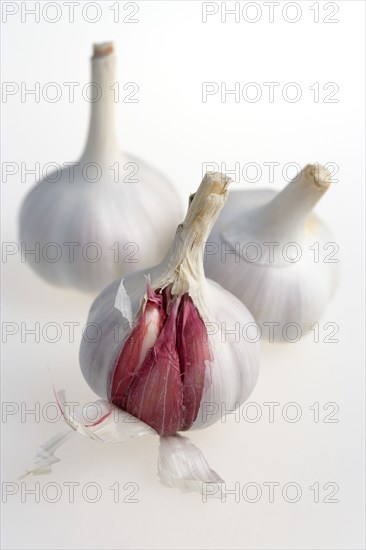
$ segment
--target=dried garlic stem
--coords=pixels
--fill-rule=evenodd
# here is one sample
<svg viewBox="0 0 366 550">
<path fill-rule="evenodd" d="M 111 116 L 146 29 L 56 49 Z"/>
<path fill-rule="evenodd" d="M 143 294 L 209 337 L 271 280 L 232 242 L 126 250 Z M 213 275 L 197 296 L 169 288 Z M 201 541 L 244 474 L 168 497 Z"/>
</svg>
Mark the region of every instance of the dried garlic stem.
<svg viewBox="0 0 366 550">
<path fill-rule="evenodd" d="M 190 197 L 190 201 L 188 211 L 184 221 L 178 227 L 176 236 L 171 249 L 167 257 L 167 265 L 159 280 L 168 284 L 173 283 L 172 294 L 181 294 L 192 291 L 192 287 L 204 278 L 203 261 L 203 252 L 204 244 L 227 198 L 227 187 L 232 180 L 223 174 L 209 171 L 204 177 L 196 193 Z"/>
<path fill-rule="evenodd" d="M 267 204 L 246 216 L 238 224 L 239 229 L 238 234 L 239 239 L 247 239 L 249 233 L 255 241 L 277 241 L 281 242 L 283 238 L 296 240 L 299 234 L 304 230 L 306 218 L 311 214 L 314 207 L 330 186 L 331 176 L 328 170 L 317 164 L 309 164 L 280 192 Z"/>
<path fill-rule="evenodd" d="M 113 86 L 115 82 L 115 57 L 113 43 L 94 44 L 93 56 L 91 59 L 91 85 L 87 93 L 92 95 L 91 112 L 90 122 L 87 141 L 83 156 L 85 162 L 94 162 L 101 157 L 107 159 L 112 159 L 118 156 L 119 149 L 116 137 L 115 126 L 115 105 L 114 90 Z"/>
<path fill-rule="evenodd" d="M 306 218 L 320 199 L 330 186 L 331 176 L 328 170 L 317 164 L 309 164 L 288 184 L 284 190 L 277 194 L 275 198 L 266 206 L 265 211 L 277 223 L 281 223 L 282 218 L 286 218 L 285 223 L 295 222 L 297 224 Z"/>
</svg>

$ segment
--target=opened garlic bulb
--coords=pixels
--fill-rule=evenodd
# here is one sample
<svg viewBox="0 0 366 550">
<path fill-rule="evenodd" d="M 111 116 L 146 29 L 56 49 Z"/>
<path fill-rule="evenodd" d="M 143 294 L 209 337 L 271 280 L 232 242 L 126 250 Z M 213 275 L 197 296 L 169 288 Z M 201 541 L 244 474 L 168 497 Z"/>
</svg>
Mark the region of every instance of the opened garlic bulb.
<svg viewBox="0 0 366 550">
<path fill-rule="evenodd" d="M 97 394 L 142 420 L 164 435 L 173 434 L 181 430 L 209 425 L 220 417 L 220 404 L 225 403 L 228 408 L 234 408 L 248 397 L 254 386 L 257 376 L 257 345 L 249 342 L 251 336 L 238 338 L 229 333 L 239 320 L 243 329 L 254 323 L 246 307 L 237 299 L 215 283 L 205 279 L 202 260 L 203 245 L 216 218 L 226 199 L 228 179 L 220 174 L 207 174 L 197 192 L 191 200 L 185 221 L 178 228 L 175 240 L 165 260 L 155 268 L 128 275 L 122 283 L 118 280 L 105 289 L 96 299 L 90 311 L 88 322 L 100 327 L 100 337 L 96 342 L 82 341 L 80 353 L 81 368 L 87 382 Z M 119 287 L 124 315 L 114 307 Z M 207 406 L 214 403 L 215 414 L 207 415 Z M 136 325 L 132 332 L 129 324 L 132 320 Z M 126 300 L 131 310 L 126 314 Z M 164 384 L 169 385 L 165 393 Z"/>
<path fill-rule="evenodd" d="M 116 139 L 114 122 L 115 118 L 115 57 L 112 44 L 95 45 L 92 61 L 92 84 L 96 99 L 92 104 L 89 132 L 85 149 L 81 159 L 73 167 L 68 166 L 37 184 L 26 197 L 20 213 L 20 240 L 26 250 L 36 250 L 35 254 L 26 254 L 27 263 L 40 275 L 53 284 L 92 292 L 100 290 L 117 277 L 154 264 L 163 259 L 170 245 L 170 235 L 180 221 L 182 211 L 176 192 L 164 176 L 143 161 L 120 152 Z"/>
<path fill-rule="evenodd" d="M 105 441 L 120 441 L 134 435 L 160 434 L 159 477 L 164 484 L 188 490 L 199 490 L 202 482 L 221 483 L 221 479 L 208 465 L 200 450 L 177 432 L 206 427 L 220 419 L 224 411 L 235 410 L 250 394 L 258 377 L 258 345 L 255 331 L 253 336 L 250 329 L 256 324 L 245 306 L 236 298 L 217 284 L 205 278 L 202 260 L 204 243 L 227 197 L 228 178 L 218 173 L 208 173 L 204 178 L 196 194 L 191 196 L 188 212 L 183 223 L 179 225 L 171 248 L 163 262 L 156 267 L 131 274 L 111 284 L 96 298 L 89 313 L 88 324 L 97 328 L 97 338 L 83 338 L 80 350 L 80 363 L 83 374 L 90 387 L 103 399 L 100 403 L 100 418 L 92 424 L 77 420 L 65 411 L 63 394 L 59 393 L 58 400 L 68 424 L 85 435 Z M 44 461 L 44 448 L 37 464 L 37 471 L 48 466 L 52 461 Z M 232 333 L 236 325 L 240 325 L 241 336 Z M 49 450 L 54 450 L 54 440 Z"/>
<path fill-rule="evenodd" d="M 334 253 L 338 248 L 327 228 L 311 211 L 330 186 L 330 174 L 324 167 L 317 165 L 307 165 L 287 186 L 282 192 L 277 193 L 268 190 L 256 191 L 237 191 L 230 194 L 227 202 L 207 242 L 204 262 L 206 274 L 226 288 L 244 302 L 262 328 L 262 335 L 270 339 L 294 341 L 319 319 L 336 286 L 338 271 L 338 261 Z"/>
</svg>

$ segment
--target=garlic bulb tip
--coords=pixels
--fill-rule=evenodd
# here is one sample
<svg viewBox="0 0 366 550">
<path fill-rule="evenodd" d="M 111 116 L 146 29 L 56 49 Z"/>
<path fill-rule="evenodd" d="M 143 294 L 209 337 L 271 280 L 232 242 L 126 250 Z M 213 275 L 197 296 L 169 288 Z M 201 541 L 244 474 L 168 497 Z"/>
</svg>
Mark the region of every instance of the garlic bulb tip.
<svg viewBox="0 0 366 550">
<path fill-rule="evenodd" d="M 331 183 L 331 175 L 329 171 L 325 167 L 318 164 L 307 164 L 303 170 L 304 178 L 315 184 L 317 186 L 324 191 L 328 189 Z"/>
<path fill-rule="evenodd" d="M 112 53 L 114 53 L 114 46 L 113 42 L 103 42 L 105 43 L 94 44 L 93 47 L 93 54 L 92 59 L 94 59 L 106 56 Z"/>
</svg>

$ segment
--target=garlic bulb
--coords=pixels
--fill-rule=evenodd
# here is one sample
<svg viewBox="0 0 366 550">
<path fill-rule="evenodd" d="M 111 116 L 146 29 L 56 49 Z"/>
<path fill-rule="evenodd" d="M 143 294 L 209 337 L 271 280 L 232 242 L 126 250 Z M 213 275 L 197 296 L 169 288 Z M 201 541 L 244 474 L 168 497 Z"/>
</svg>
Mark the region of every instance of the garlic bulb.
<svg viewBox="0 0 366 550">
<path fill-rule="evenodd" d="M 170 245 L 170 235 L 180 221 L 182 212 L 175 190 L 164 176 L 143 161 L 120 152 L 117 143 L 114 126 L 115 96 L 115 57 L 112 43 L 94 45 L 94 54 L 91 61 L 92 71 L 92 85 L 96 97 L 92 105 L 89 132 L 85 149 L 80 160 L 73 167 L 68 166 L 37 184 L 26 197 L 20 213 L 20 241 L 26 250 L 36 250 L 36 254 L 26 254 L 27 261 L 35 271 L 50 283 L 89 292 L 98 291 L 117 277 L 154 264 L 163 259 Z"/>
<path fill-rule="evenodd" d="M 178 227 L 176 237 L 166 259 L 155 268 L 128 275 L 122 281 L 116 280 L 94 300 L 87 322 L 100 327 L 100 336 L 95 343 L 83 339 L 80 351 L 80 365 L 86 381 L 97 394 L 142 420 L 161 434 L 170 435 L 182 430 L 210 425 L 220 417 L 220 406 L 223 402 L 228 409 L 233 409 L 248 397 L 257 379 L 257 345 L 249 342 L 250 336 L 238 339 L 229 333 L 240 319 L 242 328 L 251 326 L 254 322 L 246 307 L 237 299 L 215 283 L 205 279 L 202 260 L 204 241 L 226 199 L 228 179 L 220 174 L 207 174 L 196 194 L 192 197 L 185 221 Z M 123 314 L 115 307 L 116 295 Z M 207 408 L 215 409 L 215 413 L 207 416 Z M 164 393 L 165 382 L 172 389 Z M 169 418 L 160 418 L 157 409 Z M 136 325 L 131 332 L 131 320 Z M 146 404 L 142 396 L 147 394 Z M 167 371 L 170 379 L 165 379 Z"/>
<path fill-rule="evenodd" d="M 287 186 L 282 192 L 276 193 L 270 190 L 252 191 L 243 190 L 231 193 L 225 206 L 206 244 L 204 263 L 207 276 L 221 284 L 245 303 L 261 327 L 263 337 L 273 340 L 295 341 L 319 319 L 336 286 L 338 273 L 338 261 L 334 253 L 339 249 L 326 226 L 311 211 L 330 186 L 330 174 L 324 167 L 317 165 L 307 165 Z"/>
<path fill-rule="evenodd" d="M 65 398 L 61 392 L 57 398 L 68 424 L 79 432 L 104 441 L 120 441 L 132 435 L 157 434 L 161 436 L 159 463 L 159 477 L 164 484 L 188 490 L 199 490 L 202 482 L 221 483 L 221 479 L 208 465 L 199 449 L 177 432 L 207 427 L 221 418 L 223 411 L 236 409 L 250 394 L 258 377 L 258 344 L 249 331 L 256 324 L 245 306 L 236 298 L 216 283 L 205 278 L 202 260 L 205 241 L 227 197 L 228 178 L 218 173 L 207 173 L 196 194 L 192 195 L 185 220 L 178 227 L 174 241 L 164 261 L 153 268 L 130 274 L 108 286 L 95 300 L 89 313 L 88 324 L 97 327 L 98 337 L 92 340 L 84 337 L 80 349 L 80 363 L 84 377 L 93 390 L 102 398 L 100 419 L 91 425 L 69 416 L 64 408 Z M 45 448 L 37 469 L 48 467 L 51 462 L 43 461 Z M 232 332 L 240 324 L 241 338 Z"/>
</svg>

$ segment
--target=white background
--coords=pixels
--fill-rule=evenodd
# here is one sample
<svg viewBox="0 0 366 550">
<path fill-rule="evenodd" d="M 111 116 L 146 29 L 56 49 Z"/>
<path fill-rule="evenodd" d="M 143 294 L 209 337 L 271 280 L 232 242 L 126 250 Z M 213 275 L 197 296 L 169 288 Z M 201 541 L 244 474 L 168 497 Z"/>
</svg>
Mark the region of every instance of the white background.
<svg viewBox="0 0 366 550">
<path fill-rule="evenodd" d="M 341 285 L 319 323 L 336 322 L 340 327 L 338 344 L 314 343 L 311 335 L 292 345 L 262 344 L 261 377 L 249 401 L 257 402 L 264 414 L 256 424 L 229 416 L 227 421 L 189 436 L 229 485 L 257 482 L 264 493 L 256 504 L 229 496 L 226 503 L 216 500 L 203 503 L 198 494 L 183 494 L 160 485 L 156 477 L 158 439 L 145 437 L 116 447 L 101 446 L 83 437 L 72 439 L 57 454 L 63 460 L 55 466 L 51 476 L 25 479 L 27 488 L 56 481 L 63 489 L 61 500 L 54 504 L 28 496 L 23 504 L 20 492 L 3 504 L 3 547 L 8 549 L 73 548 L 243 548 L 270 549 L 299 548 L 363 549 L 363 319 L 363 242 L 362 238 L 364 86 L 364 2 L 337 2 L 339 23 L 324 24 L 324 17 L 332 12 L 320 3 L 320 23 L 314 23 L 313 2 L 297 2 L 303 11 L 299 22 L 287 23 L 277 7 L 274 23 L 269 23 L 268 8 L 258 2 L 263 14 L 258 23 L 235 22 L 232 15 L 222 24 L 219 13 L 202 23 L 202 2 L 139 2 L 138 24 L 114 23 L 109 1 L 100 3 L 103 15 L 97 25 L 81 19 L 81 7 L 75 9 L 75 22 L 70 24 L 63 2 L 61 21 L 36 23 L 31 15 L 22 24 L 19 12 L 2 25 L 2 80 L 28 84 L 77 81 L 85 85 L 89 78 L 89 59 L 93 42 L 115 40 L 117 55 L 117 77 L 120 82 L 135 81 L 140 86 L 139 104 L 118 103 L 117 110 L 120 147 L 153 163 L 171 177 L 184 201 L 200 182 L 203 162 L 259 163 L 264 172 L 256 187 L 269 186 L 263 162 L 336 163 L 339 167 L 337 180 L 316 209 L 331 228 L 340 247 Z M 58 343 L 36 342 L 29 336 L 22 344 L 19 332 L 2 347 L 2 401 L 41 406 L 53 400 L 48 365 L 57 386 L 67 388 L 69 400 L 84 402 L 95 399 L 79 372 L 78 351 L 81 332 L 92 298 L 48 286 L 15 256 L 2 265 L 3 280 L 2 311 L 3 322 L 27 323 L 78 322 L 74 342 L 69 342 L 66 327 Z M 22 104 L 19 93 L 3 104 L 3 161 L 31 164 L 77 160 L 84 146 L 90 106 L 79 96 L 73 104 L 65 97 L 57 103 L 36 102 L 30 97 Z M 16 414 L 2 424 L 3 440 L 2 481 L 19 483 L 18 476 L 31 465 L 36 447 L 62 428 L 61 422 L 55 424 Z M 274 103 L 269 103 L 265 87 L 260 102 L 221 102 L 219 94 L 202 103 L 201 88 L 204 81 L 222 83 L 281 82 Z M 2 184 L 2 241 L 17 240 L 17 216 L 21 200 L 33 184 L 30 176 L 24 184 L 17 175 Z M 102 499 L 93 505 L 80 497 L 83 484 L 96 481 L 102 489 Z M 304 95 L 296 104 L 282 100 L 282 85 L 295 81 L 301 86 Z M 286 502 L 280 491 L 288 481 L 300 484 L 303 497 L 296 503 Z M 297 424 L 285 421 L 280 412 L 288 402 L 298 402 L 303 414 Z M 337 423 L 325 423 L 322 407 L 332 401 L 338 405 Z M 323 503 L 327 481 L 339 485 L 338 503 Z M 324 83 L 338 83 L 337 103 L 324 103 Z M 139 484 L 138 503 L 122 502 L 131 490 L 122 490 L 127 481 Z M 279 402 L 274 423 L 270 423 L 264 402 Z M 65 482 L 79 482 L 74 503 L 69 503 Z M 265 482 L 281 483 L 271 504 Z M 121 501 L 115 504 L 110 486 L 119 481 L 121 488 Z M 309 85 L 320 82 L 321 102 L 315 103 Z M 314 503 L 314 494 L 308 487 L 320 483 L 320 503 Z M 316 423 L 310 405 L 320 403 L 320 422 Z M 285 185 L 279 168 L 274 186 L 279 189 Z"/>
</svg>

